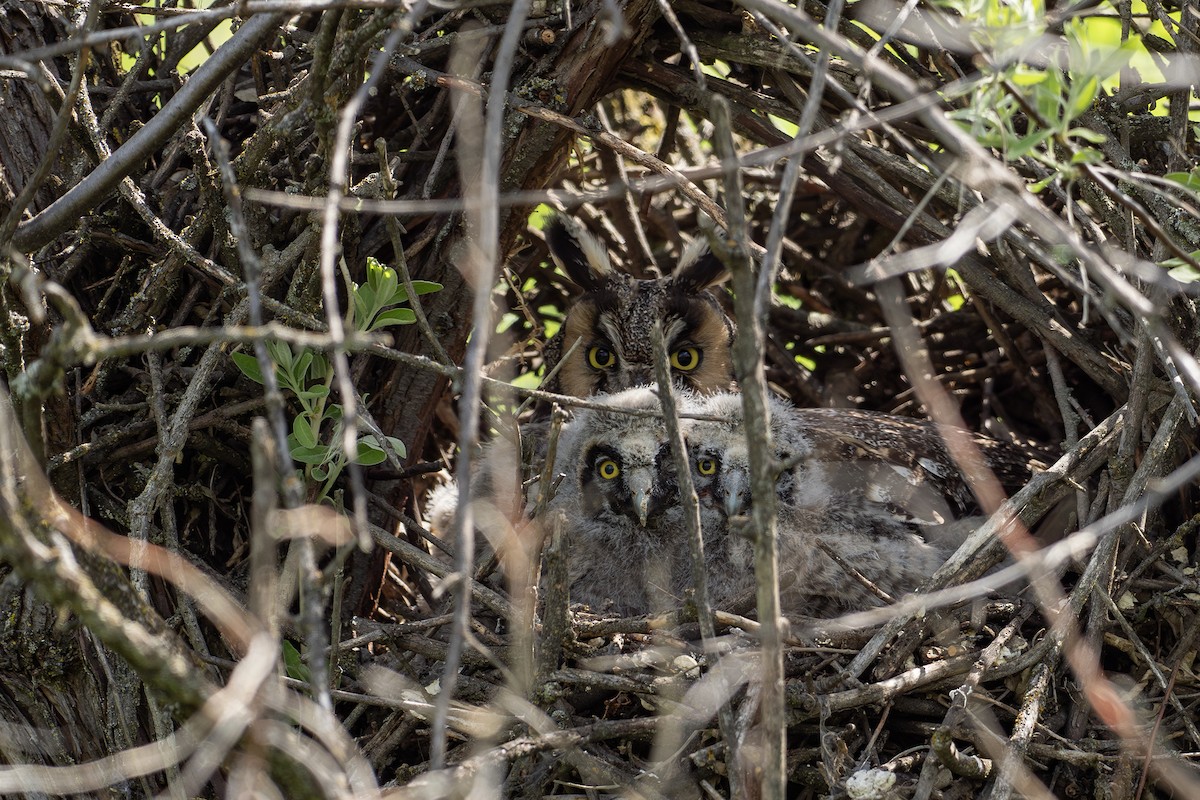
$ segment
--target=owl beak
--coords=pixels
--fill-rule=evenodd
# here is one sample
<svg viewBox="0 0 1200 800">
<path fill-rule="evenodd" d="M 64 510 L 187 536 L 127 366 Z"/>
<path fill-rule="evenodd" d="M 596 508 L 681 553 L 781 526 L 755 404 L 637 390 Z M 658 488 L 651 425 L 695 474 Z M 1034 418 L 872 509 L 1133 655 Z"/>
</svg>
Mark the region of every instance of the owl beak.
<svg viewBox="0 0 1200 800">
<path fill-rule="evenodd" d="M 646 526 L 648 518 L 649 494 L 645 492 L 639 492 L 635 494 L 634 501 L 639 523 L 642 527 Z"/>
<path fill-rule="evenodd" d="M 750 496 L 748 476 L 744 470 L 731 470 L 726 473 L 725 484 L 724 508 L 727 517 L 734 517 L 744 514 L 748 509 Z"/>
<path fill-rule="evenodd" d="M 646 526 L 649 515 L 649 506 L 653 488 L 650 474 L 641 474 L 635 473 L 629 477 L 630 486 L 633 508 L 639 523 L 642 527 Z"/>
</svg>

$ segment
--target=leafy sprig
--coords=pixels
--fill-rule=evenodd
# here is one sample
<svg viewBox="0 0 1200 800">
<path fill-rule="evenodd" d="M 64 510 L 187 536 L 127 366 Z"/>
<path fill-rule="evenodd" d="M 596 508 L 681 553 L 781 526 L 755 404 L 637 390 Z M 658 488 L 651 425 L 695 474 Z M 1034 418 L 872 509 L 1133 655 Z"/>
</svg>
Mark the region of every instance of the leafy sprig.
<svg viewBox="0 0 1200 800">
<path fill-rule="evenodd" d="M 315 487 L 317 503 L 328 498 L 338 477 L 349 462 L 341 445 L 343 409 L 341 404 L 329 402 L 334 374 L 329 358 L 322 352 L 307 347 L 294 351 L 287 342 L 272 341 L 265 343 L 280 387 L 291 395 L 299 408 L 292 421 L 288 442 L 291 457 L 304 466 L 306 479 Z M 400 283 L 395 271 L 372 258 L 367 259 L 367 283 L 360 285 L 349 282 L 349 305 L 346 326 L 362 333 L 375 332 L 391 326 L 412 324 L 416 318 L 413 310 L 399 306 L 409 301 L 408 291 Z M 388 446 L 402 459 L 406 454 L 405 444 L 398 438 L 387 436 L 385 445 L 375 433 L 366 433 L 357 439 L 353 462 L 363 466 L 375 466 L 388 458 Z M 250 379 L 260 384 L 266 383 L 257 359 L 249 353 L 235 352 L 230 354 L 238 368 Z M 443 285 L 428 281 L 412 281 L 417 296 L 441 290 Z"/>
</svg>

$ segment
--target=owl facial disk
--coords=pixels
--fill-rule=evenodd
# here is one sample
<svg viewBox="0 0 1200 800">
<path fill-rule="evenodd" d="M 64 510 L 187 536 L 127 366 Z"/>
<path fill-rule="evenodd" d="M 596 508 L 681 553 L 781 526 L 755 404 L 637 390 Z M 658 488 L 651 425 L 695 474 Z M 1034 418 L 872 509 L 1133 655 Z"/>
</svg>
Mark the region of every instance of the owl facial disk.
<svg viewBox="0 0 1200 800">
<path fill-rule="evenodd" d="M 644 529 L 652 517 L 660 512 L 656 487 L 658 475 L 657 465 L 652 461 L 645 463 L 643 459 L 636 457 L 630 462 L 607 447 L 593 449 L 588 459 L 588 474 L 583 482 L 593 487 L 587 495 L 592 499 L 585 501 L 593 514 L 602 507 L 636 521 Z"/>
</svg>

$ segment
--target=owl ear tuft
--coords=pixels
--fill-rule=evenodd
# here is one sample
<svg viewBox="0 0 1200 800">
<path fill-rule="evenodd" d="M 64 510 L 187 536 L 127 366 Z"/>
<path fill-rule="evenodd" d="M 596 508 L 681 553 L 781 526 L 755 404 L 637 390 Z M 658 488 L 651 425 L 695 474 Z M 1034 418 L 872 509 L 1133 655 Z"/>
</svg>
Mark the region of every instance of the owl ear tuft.
<svg viewBox="0 0 1200 800">
<path fill-rule="evenodd" d="M 586 291 L 593 291 L 601 288 L 614 273 L 605 245 L 574 219 L 560 215 L 551 218 L 543 228 L 543 234 L 551 255 L 570 280 Z"/>
<path fill-rule="evenodd" d="M 720 259 L 708 250 L 707 242 L 702 238 L 697 238 L 687 245 L 672 276 L 673 283 L 688 291 L 700 291 L 723 282 L 729 277 L 728 269 Z"/>
</svg>

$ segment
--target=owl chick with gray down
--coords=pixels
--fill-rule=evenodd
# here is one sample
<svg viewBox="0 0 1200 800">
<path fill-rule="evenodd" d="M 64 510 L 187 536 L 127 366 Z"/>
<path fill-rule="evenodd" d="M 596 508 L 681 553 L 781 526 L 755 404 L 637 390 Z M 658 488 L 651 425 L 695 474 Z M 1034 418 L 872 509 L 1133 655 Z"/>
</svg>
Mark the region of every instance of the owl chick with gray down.
<svg viewBox="0 0 1200 800">
<path fill-rule="evenodd" d="M 543 388 L 578 397 L 615 392 L 654 382 L 654 357 L 650 332 L 657 321 L 662 323 L 673 383 L 683 389 L 699 393 L 727 391 L 733 382 L 731 346 L 735 327 L 709 289 L 728 277 L 724 265 L 699 241 L 686 249 L 672 275 L 658 279 L 637 279 L 614 268 L 606 247 L 573 218 L 558 215 L 546 223 L 543 232 L 552 257 L 566 275 L 583 292 L 568 308 L 560 331 L 547 344 L 544 353 L 547 373 L 557 366 L 559 371 Z"/>
<path fill-rule="evenodd" d="M 769 404 L 770 428 L 776 462 L 789 465 L 777 478 L 777 548 L 785 609 L 808 615 L 821 615 L 879 605 L 880 599 L 826 553 L 823 544 L 881 590 L 894 598 L 917 587 L 943 563 L 950 551 L 927 540 L 919 525 L 863 492 L 864 477 L 854 475 L 855 463 L 817 449 L 824 434 L 813 435 L 811 421 L 829 423 L 823 416 L 813 420 L 784 400 L 772 398 Z M 684 421 L 693 477 L 701 504 L 710 596 L 718 607 L 754 596 L 753 543 L 743 533 L 750 504 L 749 456 L 741 395 L 726 392 L 697 400 L 695 414 L 710 418 Z"/>
<path fill-rule="evenodd" d="M 677 576 L 689 564 L 687 541 L 679 510 L 677 484 L 655 387 L 646 386 L 593 398 L 607 407 L 578 409 L 560 433 L 553 473 L 562 477 L 545 515 L 564 512 L 571 601 L 590 605 L 594 611 L 634 616 L 678 607 Z"/>
</svg>

